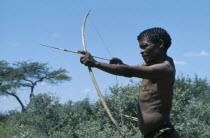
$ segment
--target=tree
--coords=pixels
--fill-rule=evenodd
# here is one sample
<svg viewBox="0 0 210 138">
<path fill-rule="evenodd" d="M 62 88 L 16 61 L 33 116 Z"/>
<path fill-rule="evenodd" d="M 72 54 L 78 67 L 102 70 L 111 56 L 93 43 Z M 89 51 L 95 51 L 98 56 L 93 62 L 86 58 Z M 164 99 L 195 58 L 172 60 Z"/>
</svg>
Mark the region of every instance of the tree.
<svg viewBox="0 0 210 138">
<path fill-rule="evenodd" d="M 30 99 L 33 97 L 34 93 L 34 88 L 39 84 L 37 83 L 46 82 L 52 84 L 58 84 L 59 82 L 68 81 L 72 78 L 68 76 L 66 70 L 61 68 L 57 70 L 53 70 L 49 68 L 47 63 L 31 62 L 27 61 L 19 62 L 14 63 L 11 67 L 6 61 L 1 61 L 0 64 L 0 72 L 1 76 L 0 82 L 1 86 L 0 90 L 1 94 L 14 96 L 18 101 L 21 104 L 22 110 L 25 110 L 23 105 L 20 99 L 17 94 L 17 90 L 22 87 L 29 87 L 30 89 Z"/>
</svg>

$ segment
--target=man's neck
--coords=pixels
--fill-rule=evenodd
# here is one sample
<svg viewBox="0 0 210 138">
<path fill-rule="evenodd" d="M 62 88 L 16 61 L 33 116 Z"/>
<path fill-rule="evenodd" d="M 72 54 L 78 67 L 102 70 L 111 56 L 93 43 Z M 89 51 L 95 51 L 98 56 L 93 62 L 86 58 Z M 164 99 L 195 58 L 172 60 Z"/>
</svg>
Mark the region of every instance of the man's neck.
<svg viewBox="0 0 210 138">
<path fill-rule="evenodd" d="M 147 64 L 150 65 L 161 63 L 168 57 L 167 54 L 168 53 L 163 53 L 158 56 L 157 57 L 157 58 L 149 63 Z"/>
</svg>

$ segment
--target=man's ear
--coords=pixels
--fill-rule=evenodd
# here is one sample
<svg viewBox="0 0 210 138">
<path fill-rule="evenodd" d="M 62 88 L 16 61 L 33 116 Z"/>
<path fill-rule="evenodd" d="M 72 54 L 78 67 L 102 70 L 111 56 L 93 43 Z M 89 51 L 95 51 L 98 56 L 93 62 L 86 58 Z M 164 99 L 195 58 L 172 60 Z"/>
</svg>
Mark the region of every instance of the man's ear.
<svg viewBox="0 0 210 138">
<path fill-rule="evenodd" d="M 165 42 L 161 39 L 159 41 L 161 50 L 163 48 L 165 48 L 164 43 Z"/>
</svg>

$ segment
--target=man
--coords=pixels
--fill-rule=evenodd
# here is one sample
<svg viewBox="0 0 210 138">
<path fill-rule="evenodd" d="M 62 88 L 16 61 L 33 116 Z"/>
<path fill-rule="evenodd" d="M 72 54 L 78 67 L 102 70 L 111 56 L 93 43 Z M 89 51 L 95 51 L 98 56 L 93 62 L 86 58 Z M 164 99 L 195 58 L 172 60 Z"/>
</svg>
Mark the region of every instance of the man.
<svg viewBox="0 0 210 138">
<path fill-rule="evenodd" d="M 135 77 L 142 78 L 142 81 L 140 93 L 138 108 L 139 109 L 138 114 L 139 127 L 141 131 L 145 138 L 180 138 L 179 134 L 175 131 L 169 119 L 172 105 L 173 90 L 173 86 L 175 79 L 175 68 L 172 57 L 167 56 L 167 51 L 171 44 L 171 40 L 170 36 L 164 29 L 160 28 L 152 28 L 144 31 L 137 37 L 141 51 L 140 52 L 145 62 L 139 65 L 131 66 L 124 64 L 120 59 L 116 58 L 110 59 L 110 64 L 105 63 L 96 61 L 91 55 L 90 53 L 83 51 L 78 51 L 85 55 L 80 58 L 81 63 L 87 66 L 94 67 L 104 71 L 112 74 L 117 75 L 128 77 Z"/>
</svg>

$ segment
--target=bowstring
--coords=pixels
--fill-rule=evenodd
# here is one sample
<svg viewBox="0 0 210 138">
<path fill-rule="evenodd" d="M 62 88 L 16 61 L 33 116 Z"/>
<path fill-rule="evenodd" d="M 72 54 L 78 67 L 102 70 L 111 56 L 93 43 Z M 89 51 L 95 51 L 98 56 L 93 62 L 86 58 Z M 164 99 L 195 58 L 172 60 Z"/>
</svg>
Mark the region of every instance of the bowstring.
<svg viewBox="0 0 210 138">
<path fill-rule="evenodd" d="M 90 17 L 90 21 L 93 26 L 94 29 L 98 35 L 101 40 L 102 43 L 104 48 L 105 48 L 111 59 L 112 56 L 109 50 L 106 46 L 106 44 L 103 38 L 102 37 L 102 36 L 99 32 L 95 24 L 94 23 L 93 19 Z"/>
<path fill-rule="evenodd" d="M 93 19 L 90 17 L 91 25 L 92 23 L 93 27 L 101 40 L 102 43 L 104 48 L 105 48 L 111 59 L 112 56 L 108 48 L 107 47 L 107 46 L 103 38 L 102 37 L 102 36 L 99 32 L 95 24 L 94 23 Z M 115 75 L 116 78 L 115 79 L 118 87 L 118 79 L 117 75 Z"/>
<path fill-rule="evenodd" d="M 107 46 L 102 36 L 99 32 L 95 24 L 94 23 L 93 19 L 91 17 L 89 18 L 91 23 L 92 24 L 94 29 L 101 40 L 103 46 L 106 50 L 110 57 L 111 59 L 112 56 L 108 48 L 107 47 Z M 124 124 L 123 121 L 123 120 L 122 117 L 123 119 L 122 115 L 123 117 L 122 110 L 121 104 L 122 104 L 120 99 L 119 98 L 120 102 L 119 100 L 120 106 L 120 113 L 122 125 Z M 118 84 L 118 78 L 116 74 L 115 77 L 116 85 L 118 88 L 119 84 L 118 86 L 119 82 Z"/>
<path fill-rule="evenodd" d="M 111 59 L 112 57 L 112 56 L 108 48 L 107 47 L 107 46 L 102 36 L 99 32 L 92 18 L 90 16 L 90 21 L 93 26 L 94 29 L 98 35 L 101 40 L 103 46 L 106 50 L 110 57 Z M 115 77 L 115 78 L 117 86 L 118 86 L 118 78 L 116 74 Z"/>
</svg>

